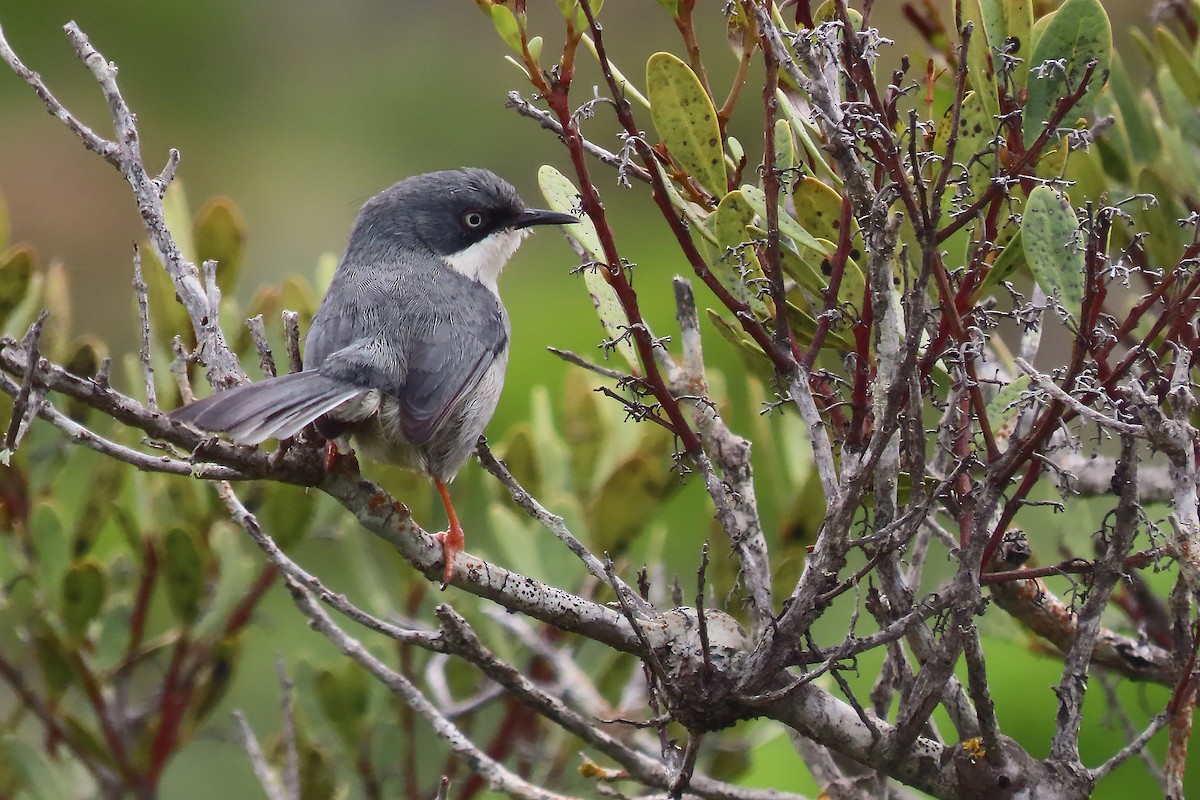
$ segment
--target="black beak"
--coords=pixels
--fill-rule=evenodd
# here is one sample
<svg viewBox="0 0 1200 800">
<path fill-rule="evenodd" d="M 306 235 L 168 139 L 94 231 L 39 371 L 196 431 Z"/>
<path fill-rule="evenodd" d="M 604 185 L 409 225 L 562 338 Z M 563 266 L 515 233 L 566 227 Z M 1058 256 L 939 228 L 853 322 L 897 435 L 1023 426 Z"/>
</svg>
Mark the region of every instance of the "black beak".
<svg viewBox="0 0 1200 800">
<path fill-rule="evenodd" d="M 509 227 L 515 229 L 520 229 L 538 225 L 557 224 L 569 224 L 578 223 L 579 219 L 572 215 L 548 210 L 526 209 L 515 218 Z"/>
</svg>

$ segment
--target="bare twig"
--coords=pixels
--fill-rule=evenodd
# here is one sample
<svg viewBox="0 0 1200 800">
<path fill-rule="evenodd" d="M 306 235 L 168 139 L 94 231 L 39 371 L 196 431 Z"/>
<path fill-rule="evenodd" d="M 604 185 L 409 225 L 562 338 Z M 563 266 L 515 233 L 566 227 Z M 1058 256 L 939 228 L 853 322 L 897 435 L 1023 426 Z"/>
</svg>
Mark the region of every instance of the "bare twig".
<svg viewBox="0 0 1200 800">
<path fill-rule="evenodd" d="M 243 746 L 249 757 L 259 783 L 269 800 L 292 800 L 299 795 L 289 795 L 281 785 L 275 771 L 268 762 L 254 733 L 242 711 L 236 709 L 233 714 L 238 727 Z"/>
<path fill-rule="evenodd" d="M 137 300 L 141 333 L 140 357 L 145 385 L 147 405 L 152 411 L 158 409 L 151 345 L 151 326 L 148 307 L 148 288 L 143 275 L 140 249 L 135 243 L 133 253 L 134 277 L 133 284 Z"/>
</svg>

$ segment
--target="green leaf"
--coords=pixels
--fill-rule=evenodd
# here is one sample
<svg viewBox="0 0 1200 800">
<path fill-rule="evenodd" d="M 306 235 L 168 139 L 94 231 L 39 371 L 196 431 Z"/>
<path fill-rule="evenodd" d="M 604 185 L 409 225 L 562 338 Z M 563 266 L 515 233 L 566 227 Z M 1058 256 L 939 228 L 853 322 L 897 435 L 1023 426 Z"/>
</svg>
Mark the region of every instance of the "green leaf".
<svg viewBox="0 0 1200 800">
<path fill-rule="evenodd" d="M 1021 231 L 1019 229 L 1009 241 L 995 259 L 988 273 L 975 292 L 974 297 L 980 297 L 989 289 L 1009 277 L 1018 269 L 1027 263 Z"/>
<path fill-rule="evenodd" d="M 94 469 L 87 487 L 83 506 L 76 519 L 72 539 L 71 551 L 73 556 L 77 558 L 89 554 L 103 526 L 111 517 L 126 476 L 130 472 L 124 463 L 111 459 L 104 459 Z"/>
<path fill-rule="evenodd" d="M 104 358 L 108 354 L 107 346 L 99 339 L 90 335 L 77 338 L 68 349 L 63 364 L 64 369 L 72 375 L 89 379 L 96 375 Z M 91 408 L 85 403 L 78 400 L 67 401 L 67 411 L 72 418 L 83 423 L 90 414 Z"/>
<path fill-rule="evenodd" d="M 108 591 L 107 576 L 103 570 L 94 560 L 82 559 L 73 563 L 64 575 L 60 593 L 61 614 L 65 628 L 71 637 L 77 639 L 82 638 L 88 626 L 101 612 Z"/>
<path fill-rule="evenodd" d="M 522 55 L 522 47 L 520 26 L 516 17 L 511 9 L 507 6 L 496 4 L 491 6 L 490 13 L 494 27 L 504 42 L 517 54 Z"/>
<path fill-rule="evenodd" d="M 184 259 L 194 262 L 198 269 L 200 265 L 195 258 L 195 247 L 191 236 L 192 230 L 192 216 L 184 187 L 184 182 L 177 177 L 169 185 L 164 195 L 162 204 L 165 221 L 169 230 L 174 234 L 176 243 Z"/>
<path fill-rule="evenodd" d="M 173 336 L 180 335 L 186 348 L 195 347 L 194 331 L 186 310 L 178 300 L 175 287 L 169 275 L 159 261 L 155 251 L 149 243 L 143 243 L 140 249 L 142 257 L 142 273 L 147 286 L 147 294 L 152 331 L 155 340 L 165 352 L 170 353 Z"/>
<path fill-rule="evenodd" d="M 811 315 L 789 302 L 787 306 L 789 323 L 793 332 L 801 346 L 807 347 L 812 343 L 817 329 L 817 322 Z M 840 332 L 831 328 L 827 332 L 823 341 L 822 349 L 835 349 L 845 352 L 855 350 L 855 345 Z"/>
<path fill-rule="evenodd" d="M 628 326 L 628 319 L 615 291 L 600 272 L 606 262 L 598 234 L 590 218 L 583 214 L 578 224 L 564 226 L 566 231 L 598 265 L 582 269 L 586 288 L 610 341 L 617 341 L 616 349 L 635 373 L 640 373 L 640 364 L 632 343 L 626 338 L 621 338 Z M 579 213 L 579 192 L 567 178 L 551 166 L 545 165 L 539 169 L 538 178 L 539 186 L 551 210 L 567 213 Z"/>
<path fill-rule="evenodd" d="M 543 165 L 538 172 L 538 181 L 539 187 L 550 209 L 558 212 L 574 214 L 579 217 L 579 223 L 562 227 L 568 236 L 575 240 L 592 259 L 603 261 L 605 257 L 596 228 L 590 217 L 581 213 L 580 192 L 567 177 L 550 165 Z"/>
<path fill-rule="evenodd" d="M 367 711 L 370 692 L 370 683 L 367 673 L 355 662 L 346 658 L 339 669 L 326 668 L 319 670 L 314 679 L 315 694 L 322 711 L 351 751 L 356 748 L 361 723 Z"/>
<path fill-rule="evenodd" d="M 574 31 L 585 31 L 589 29 L 587 18 L 578 0 L 555 0 L 559 10 Z M 598 18 L 604 0 L 590 0 L 589 5 L 594 17 Z"/>
<path fill-rule="evenodd" d="M 218 285 L 223 295 L 230 295 L 235 289 L 243 265 L 246 235 L 246 225 L 241 213 L 232 200 L 224 197 L 217 197 L 208 201 L 197 216 L 193 228 L 197 263 L 212 259 L 218 263 L 216 275 Z"/>
<path fill-rule="evenodd" d="M 997 85 L 993 65 L 993 47 L 989 40 L 988 27 L 985 22 L 980 0 L 962 0 L 961 5 L 956 4 L 956 8 L 961 9 L 962 18 L 957 22 L 960 30 L 971 24 L 972 32 L 968 42 L 967 59 L 968 76 L 975 95 L 988 122 L 984 127 L 990 133 L 995 127 L 995 120 L 1000 113 Z M 998 43 L 1002 44 L 1004 39 L 999 39 Z M 1004 24 L 1002 18 L 998 24 Z M 993 26 L 998 23 L 994 19 Z"/>
<path fill-rule="evenodd" d="M 69 342 L 72 320 L 71 294 L 66 270 L 61 262 L 55 261 L 50 263 L 45 272 L 41 292 L 40 304 L 48 313 L 43 329 L 40 344 L 42 354 L 61 361 Z"/>
<path fill-rule="evenodd" d="M 1154 123 L 1159 116 L 1155 102 L 1150 93 L 1135 88 L 1118 54 L 1114 54 L 1109 84 L 1114 99 L 1119 109 L 1119 118 L 1130 144 L 1132 156 L 1142 165 L 1156 162 L 1163 148 Z"/>
<path fill-rule="evenodd" d="M 232 685 L 241 652 L 241 638 L 237 636 L 225 636 L 213 648 L 211 655 L 197 681 L 198 689 L 192 707 L 192 716 L 194 723 L 198 724 L 208 718 L 218 707 Z"/>
<path fill-rule="evenodd" d="M 580 370 L 572 370 L 567 374 L 565 387 L 561 396 L 563 436 L 569 448 L 573 488 L 581 494 L 589 489 L 605 442 L 608 436 L 607 420 L 601 412 L 600 405 L 589 375 Z"/>
<path fill-rule="evenodd" d="M 29 522 L 31 543 L 36 566 L 38 583 L 48 591 L 53 591 L 53 587 L 59 586 L 71 560 L 71 545 L 62 507 L 52 499 L 42 499 L 37 502 L 31 514 Z"/>
<path fill-rule="evenodd" d="M 163 539 L 162 571 L 169 603 L 176 617 L 185 625 L 190 626 L 197 618 L 205 588 L 203 558 L 192 536 L 180 528 L 172 528 Z"/>
<path fill-rule="evenodd" d="M 41 670 L 47 693 L 52 705 L 57 703 L 64 693 L 75 683 L 77 675 L 66 648 L 50 625 L 42 623 L 33 635 L 34 654 Z"/>
<path fill-rule="evenodd" d="M 1032 30 L 1033 24 L 1033 11 L 1032 0 L 1004 0 L 1005 37 L 1016 40 L 1017 47 L 1012 55 L 1020 59 L 1013 68 L 1013 85 L 1019 89 L 1026 86 L 1029 67 L 1029 56 L 1033 48 Z M 985 25 L 987 19 L 985 13 Z"/>
<path fill-rule="evenodd" d="M 951 179 L 957 182 L 955 199 L 977 198 L 985 192 L 990 183 L 995 162 L 993 141 L 997 124 L 992 112 L 985 108 L 978 93 L 971 91 L 964 96 L 960 111 L 954 153 L 955 168 L 951 171 Z M 937 128 L 932 148 L 939 156 L 945 157 L 952 134 L 953 107 L 946 112 Z M 935 168 L 935 172 L 942 167 L 939 163 Z"/>
<path fill-rule="evenodd" d="M 775 164 L 777 170 L 790 170 L 797 166 L 795 144 L 789 123 L 784 119 L 775 120 L 774 136 Z"/>
<path fill-rule="evenodd" d="M 1200 74 L 1183 45 L 1168 29 L 1160 25 L 1154 29 L 1154 43 L 1159 54 L 1188 101 L 1190 107 L 1200 106 Z"/>
<path fill-rule="evenodd" d="M 310 282 L 302 276 L 296 275 L 291 275 L 284 281 L 280 300 L 280 304 L 283 309 L 297 312 L 301 330 L 305 330 L 311 322 L 319 302 L 315 291 Z"/>
<path fill-rule="evenodd" d="M 286 550 L 302 540 L 312 524 L 317 501 L 317 492 L 306 487 L 283 484 L 273 484 L 266 489 L 266 496 L 259 517 L 268 532 L 279 547 Z"/>
<path fill-rule="evenodd" d="M 678 16 L 678 8 L 679 0 L 656 0 L 656 2 L 670 13 L 673 17 Z"/>
<path fill-rule="evenodd" d="M 1059 100 L 1077 86 L 1092 59 L 1098 62 L 1090 84 L 1074 110 L 1084 113 L 1104 85 L 1112 54 L 1112 36 L 1109 20 L 1099 0 L 1067 0 L 1054 14 L 1037 42 L 1031 58 L 1028 97 L 1024 110 L 1023 137 L 1027 148 L 1040 135 Z M 1061 69 L 1050 67 L 1039 77 L 1033 72 L 1047 61 L 1065 60 L 1066 79 Z"/>
<path fill-rule="evenodd" d="M 52 763 L 44 750 L 17 736 L 7 736 L 0 740 L 0 756 L 22 789 L 20 796 L 26 800 L 59 800 L 75 796 L 71 781 L 65 773 L 67 768 Z"/>
<path fill-rule="evenodd" d="M 715 241 L 716 256 L 712 261 L 712 270 L 720 282 L 737 299 L 750 305 L 753 313 L 763 318 L 769 316 L 768 308 L 759 296 L 759 292 L 753 287 L 765 278 L 751 245 L 753 237 L 747 228 L 754 220 L 755 213 L 739 190 L 726 193 L 715 210 L 706 218 L 704 226 Z"/>
<path fill-rule="evenodd" d="M 518 423 L 507 432 L 505 438 L 497 448 L 497 456 L 502 459 L 518 482 L 535 497 L 541 496 L 541 474 L 539 453 L 535 443 L 531 426 L 527 423 Z"/>
<path fill-rule="evenodd" d="M 825 0 L 819 8 L 813 14 L 813 18 L 814 24 L 819 25 L 824 23 L 838 20 L 839 17 L 835 0 Z M 863 24 L 862 16 L 860 12 L 852 8 L 848 8 L 847 10 L 850 21 L 855 30 L 861 32 Z"/>
<path fill-rule="evenodd" d="M 590 543 L 596 552 L 608 552 L 615 556 L 624 552 L 651 520 L 655 519 L 662 502 L 680 487 L 680 482 L 662 463 L 665 457 L 648 448 L 638 450 L 614 467 L 595 493 L 587 511 L 591 536 Z"/>
<path fill-rule="evenodd" d="M 1078 219 L 1069 201 L 1064 196 L 1047 186 L 1038 186 L 1031 192 L 1024 211 L 1021 228 L 1025 255 L 1038 283 L 1047 295 L 1055 297 L 1072 319 L 1078 320 L 1084 297 L 1084 275 L 1085 257 Z"/>
<path fill-rule="evenodd" d="M 840 237 L 840 230 L 843 200 L 842 196 L 836 189 L 813 177 L 806 177 L 795 185 L 792 192 L 792 199 L 797 220 L 802 220 L 805 227 L 816 239 L 837 242 Z M 856 219 L 850 214 L 852 247 L 861 247 L 862 242 L 860 229 Z M 852 252 L 852 257 L 858 258 L 857 253 Z"/>
<path fill-rule="evenodd" d="M 705 310 L 708 318 L 720 335 L 727 341 L 734 346 L 746 367 L 758 377 L 763 380 L 771 380 L 774 376 L 774 366 L 763 350 L 735 324 L 728 321 L 716 311 L 710 308 Z"/>
<path fill-rule="evenodd" d="M 1007 449 L 1007 444 L 1024 407 L 1022 395 L 1028 391 L 1031 381 L 1027 374 L 1021 374 L 1001 389 L 986 407 L 986 414 L 992 428 L 1002 445 L 1001 450 Z"/>
<path fill-rule="evenodd" d="M 787 237 L 800 248 L 808 248 L 826 255 L 831 255 L 836 249 L 829 246 L 828 242 L 822 242 L 814 236 L 799 222 L 788 214 L 785 209 L 781 207 L 778 213 L 778 223 L 781 234 Z M 766 196 L 761 188 L 751 185 L 743 185 L 740 189 L 742 196 L 764 223 L 766 219 Z"/>
<path fill-rule="evenodd" d="M 6 320 L 25 298 L 29 290 L 35 268 L 36 254 L 33 248 L 26 245 L 18 245 L 9 249 L 0 256 L 0 325 Z"/>
<path fill-rule="evenodd" d="M 720 197 L 726 193 L 727 185 L 720 131 L 716 110 L 700 80 L 686 63 L 670 53 L 660 52 L 651 56 L 647 63 L 646 74 L 647 95 L 651 103 L 651 113 L 655 128 L 674 161 L 712 195 Z"/>
<path fill-rule="evenodd" d="M 1150 263 L 1163 264 L 1174 264 L 1180 257 L 1180 253 L 1191 239 L 1191 232 L 1180 226 L 1178 220 L 1187 215 L 1187 211 L 1176 199 L 1181 193 L 1173 190 L 1169 182 L 1151 168 L 1141 168 L 1136 177 L 1136 193 L 1157 198 L 1152 202 L 1143 201 L 1134 206 L 1133 216 L 1138 230 L 1149 232 L 1142 246 L 1148 251 Z"/>
</svg>

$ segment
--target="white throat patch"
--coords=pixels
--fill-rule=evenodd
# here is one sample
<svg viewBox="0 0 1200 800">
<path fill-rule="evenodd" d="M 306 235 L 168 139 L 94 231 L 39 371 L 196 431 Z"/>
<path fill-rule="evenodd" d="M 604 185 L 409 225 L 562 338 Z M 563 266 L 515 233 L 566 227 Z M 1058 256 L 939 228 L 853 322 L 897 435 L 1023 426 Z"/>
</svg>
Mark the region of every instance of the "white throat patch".
<svg viewBox="0 0 1200 800">
<path fill-rule="evenodd" d="M 496 231 L 484 239 L 457 253 L 443 257 L 444 261 L 455 271 L 481 283 L 493 292 L 498 294 L 497 280 L 502 270 L 529 232 L 529 229 L 512 229 L 505 228 Z"/>
</svg>

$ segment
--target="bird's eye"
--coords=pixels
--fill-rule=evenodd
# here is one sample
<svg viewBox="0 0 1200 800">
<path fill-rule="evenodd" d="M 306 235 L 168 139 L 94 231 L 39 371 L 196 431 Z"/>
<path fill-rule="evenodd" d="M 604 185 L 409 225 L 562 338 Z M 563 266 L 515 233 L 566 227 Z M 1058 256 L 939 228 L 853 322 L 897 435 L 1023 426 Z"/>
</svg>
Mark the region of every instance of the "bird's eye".
<svg viewBox="0 0 1200 800">
<path fill-rule="evenodd" d="M 463 224 L 472 229 L 477 229 L 483 226 L 485 218 L 482 212 L 475 210 L 469 210 L 463 214 L 462 218 Z"/>
</svg>

